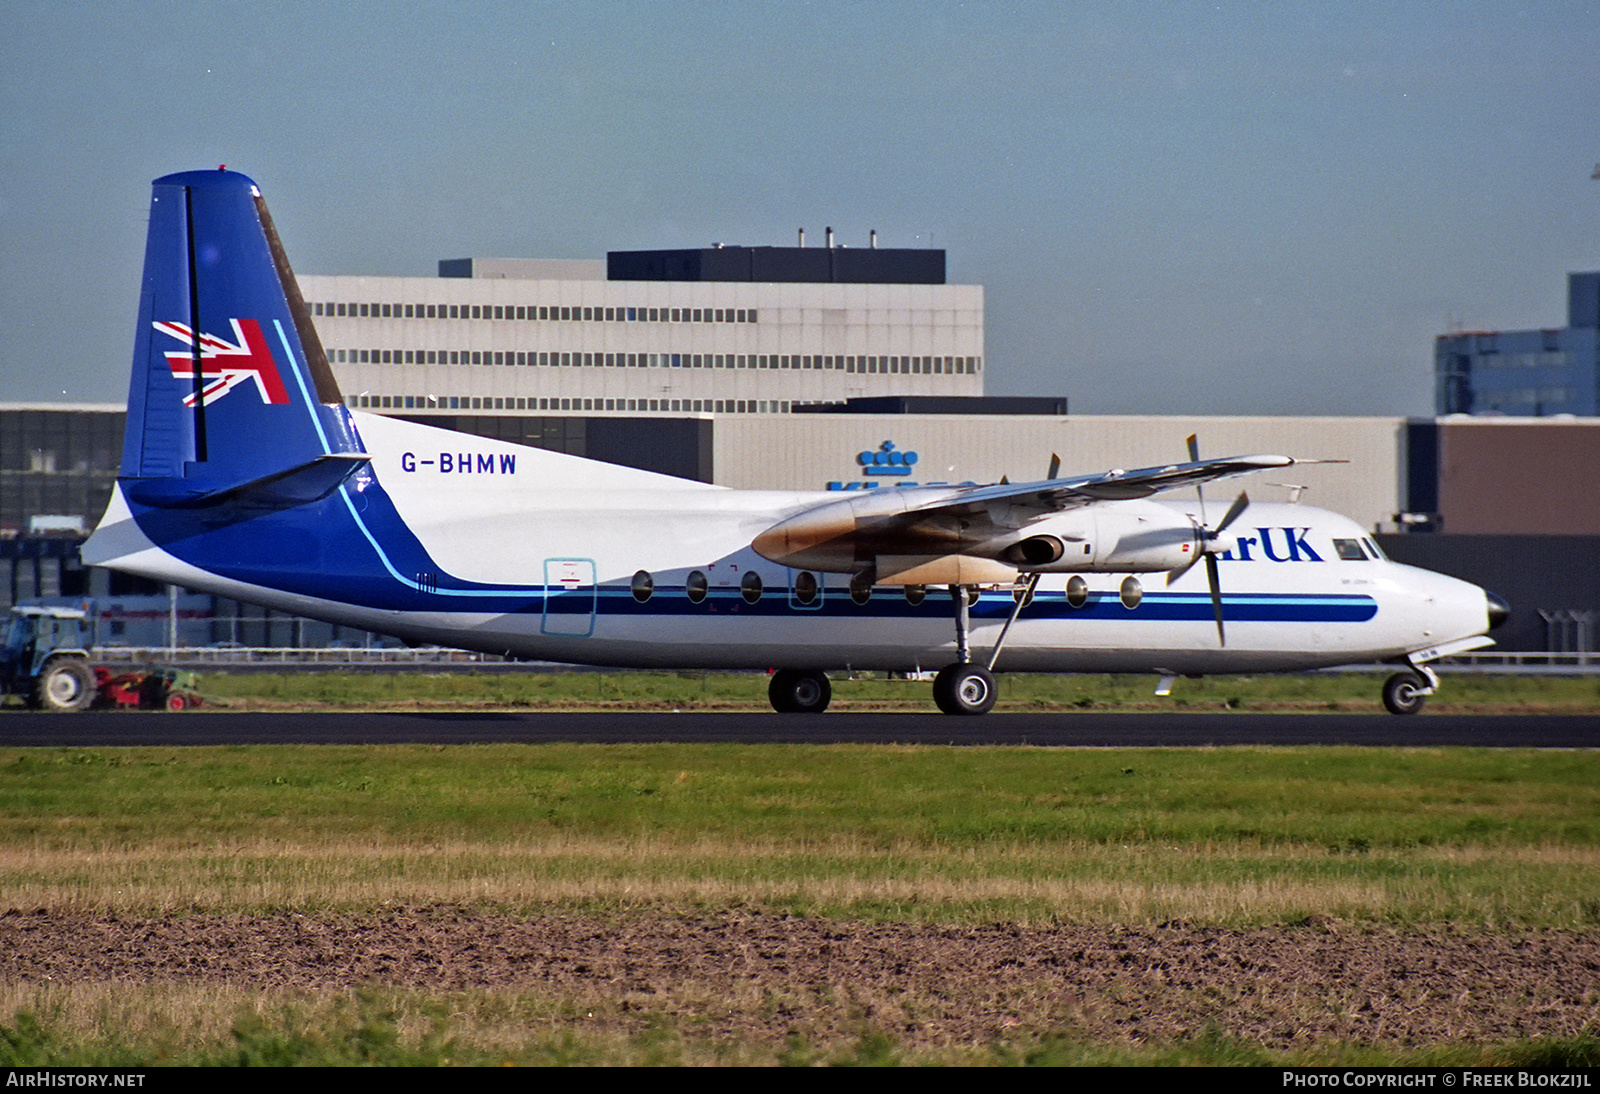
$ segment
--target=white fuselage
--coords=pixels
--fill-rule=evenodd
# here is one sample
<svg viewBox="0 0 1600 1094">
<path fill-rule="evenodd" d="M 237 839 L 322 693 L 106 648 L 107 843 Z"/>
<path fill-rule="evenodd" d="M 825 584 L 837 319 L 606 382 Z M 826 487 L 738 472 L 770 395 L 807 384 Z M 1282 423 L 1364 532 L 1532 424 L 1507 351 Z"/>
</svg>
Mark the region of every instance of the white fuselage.
<svg viewBox="0 0 1600 1094">
<path fill-rule="evenodd" d="M 885 585 L 853 598 L 846 573 L 816 573 L 822 592 L 807 604 L 799 572 L 759 556 L 750 544 L 764 529 L 837 495 L 735 491 L 373 416 L 355 416 L 377 483 L 440 574 L 411 574 L 392 561 L 381 535 L 363 524 L 361 491 L 347 487 L 341 499 L 364 532 L 341 549 L 429 596 L 415 607 L 379 606 L 333 595 L 309 596 L 202 570 L 153 545 L 130 518 L 120 490 L 85 553 L 86 560 L 278 609 L 425 642 L 551 661 L 638 667 L 928 670 L 956 660 L 954 601 L 944 588 L 928 588 L 920 604 L 909 603 L 906 587 Z M 1218 543 L 1227 644 L 1220 640 L 1203 567 L 1194 566 L 1168 586 L 1166 572 L 1045 574 L 1007 636 L 999 667 L 1010 671 L 1211 673 L 1286 670 L 1391 659 L 1484 633 L 1486 606 L 1482 589 L 1380 558 L 1363 529 L 1341 516 L 1305 506 L 1257 503 Z M 989 589 L 970 611 L 972 658 L 985 661 L 1014 605 L 1009 585 Z M 1070 580 L 1082 581 L 1089 597 L 1067 597 Z M 1199 517 L 1197 502 L 1163 503 Z M 634 593 L 639 574 L 648 578 L 649 596 Z M 1131 577 L 1141 595 L 1124 594 Z"/>
</svg>

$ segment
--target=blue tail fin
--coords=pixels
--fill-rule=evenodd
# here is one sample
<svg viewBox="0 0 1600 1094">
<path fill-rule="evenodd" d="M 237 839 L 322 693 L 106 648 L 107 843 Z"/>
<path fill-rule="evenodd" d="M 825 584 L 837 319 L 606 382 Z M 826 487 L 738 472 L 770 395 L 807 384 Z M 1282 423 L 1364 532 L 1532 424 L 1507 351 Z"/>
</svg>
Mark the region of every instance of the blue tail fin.
<svg viewBox="0 0 1600 1094">
<path fill-rule="evenodd" d="M 121 472 L 130 497 L 148 506 L 190 508 L 227 504 L 279 507 L 327 496 L 366 460 L 258 187 L 245 175 L 219 170 L 174 174 L 155 180 Z"/>
</svg>

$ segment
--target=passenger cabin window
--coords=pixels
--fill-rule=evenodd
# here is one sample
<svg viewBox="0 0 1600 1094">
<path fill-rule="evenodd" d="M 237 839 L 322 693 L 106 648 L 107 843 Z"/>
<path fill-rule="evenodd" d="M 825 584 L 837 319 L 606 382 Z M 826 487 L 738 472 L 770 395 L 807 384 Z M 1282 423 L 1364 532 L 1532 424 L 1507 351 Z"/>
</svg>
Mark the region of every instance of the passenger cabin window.
<svg viewBox="0 0 1600 1094">
<path fill-rule="evenodd" d="M 753 605 L 760 600 L 763 590 L 763 584 L 759 574 L 754 571 L 748 571 L 743 576 L 741 583 L 741 593 L 746 602 Z"/>
<path fill-rule="evenodd" d="M 1032 603 L 1034 594 L 1029 588 L 1030 580 L 1028 576 L 1019 574 L 1013 584 L 1012 595 L 1014 601 L 1022 603 L 1024 607 Z"/>
<path fill-rule="evenodd" d="M 707 576 L 703 571 L 695 570 L 690 572 L 686 579 L 685 591 L 691 602 L 698 604 L 704 600 L 708 594 L 709 584 Z"/>
<path fill-rule="evenodd" d="M 634 599 L 640 603 L 644 603 L 649 600 L 653 592 L 653 579 L 650 573 L 644 570 L 636 571 L 632 580 L 631 589 Z"/>
<path fill-rule="evenodd" d="M 801 571 L 794 578 L 794 597 L 800 604 L 810 605 L 817 599 L 819 592 L 819 584 L 815 575 L 808 571 Z"/>
<path fill-rule="evenodd" d="M 1123 580 L 1120 587 L 1120 598 L 1123 605 L 1130 610 L 1137 608 L 1142 599 L 1142 586 L 1136 577 L 1130 576 Z"/>
<path fill-rule="evenodd" d="M 852 600 L 859 605 L 863 605 L 869 602 L 872 589 L 872 574 L 863 572 L 855 575 L 851 578 L 849 589 Z"/>
<path fill-rule="evenodd" d="M 1066 586 L 1066 595 L 1068 603 L 1074 608 L 1082 608 L 1088 600 L 1089 592 L 1086 580 L 1078 575 L 1072 575 L 1069 579 Z"/>
</svg>

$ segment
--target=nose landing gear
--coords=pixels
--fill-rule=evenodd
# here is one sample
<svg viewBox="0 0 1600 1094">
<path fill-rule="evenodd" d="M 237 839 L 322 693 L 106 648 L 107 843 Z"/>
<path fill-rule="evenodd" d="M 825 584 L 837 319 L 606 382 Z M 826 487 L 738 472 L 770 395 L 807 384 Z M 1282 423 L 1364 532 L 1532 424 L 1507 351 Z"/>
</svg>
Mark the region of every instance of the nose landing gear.
<svg viewBox="0 0 1600 1094">
<path fill-rule="evenodd" d="M 1428 686 L 1420 676 L 1407 672 L 1393 675 L 1386 680 L 1382 690 L 1382 701 L 1388 712 L 1397 715 L 1412 715 L 1418 713 L 1425 704 L 1426 698 L 1434 689 Z"/>
<path fill-rule="evenodd" d="M 1385 707 L 1390 713 L 1397 715 L 1414 715 L 1422 709 L 1428 696 L 1435 693 L 1439 685 L 1439 679 L 1436 673 L 1425 664 L 1409 660 L 1409 671 L 1398 673 L 1388 678 L 1383 685 L 1382 700 Z"/>
</svg>

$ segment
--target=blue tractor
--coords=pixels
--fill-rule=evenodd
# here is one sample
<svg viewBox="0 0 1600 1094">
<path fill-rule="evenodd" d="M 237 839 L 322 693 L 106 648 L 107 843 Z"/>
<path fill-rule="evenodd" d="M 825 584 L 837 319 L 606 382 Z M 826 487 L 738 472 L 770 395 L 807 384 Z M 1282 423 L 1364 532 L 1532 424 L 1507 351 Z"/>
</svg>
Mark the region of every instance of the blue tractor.
<svg viewBox="0 0 1600 1094">
<path fill-rule="evenodd" d="M 0 644 L 0 696 L 19 695 L 29 707 L 46 711 L 72 712 L 87 709 L 98 695 L 94 672 L 89 662 L 87 616 L 83 610 L 59 607 L 21 606 L 12 608 Z"/>
</svg>

